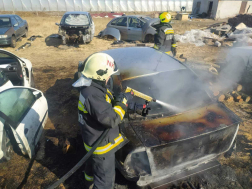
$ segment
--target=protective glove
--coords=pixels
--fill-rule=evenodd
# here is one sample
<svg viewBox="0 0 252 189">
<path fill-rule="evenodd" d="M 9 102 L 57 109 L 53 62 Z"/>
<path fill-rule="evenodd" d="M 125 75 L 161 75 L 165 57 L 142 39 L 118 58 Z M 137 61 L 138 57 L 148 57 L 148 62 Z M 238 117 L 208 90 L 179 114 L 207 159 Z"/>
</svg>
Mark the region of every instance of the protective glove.
<svg viewBox="0 0 252 189">
<path fill-rule="evenodd" d="M 152 109 L 147 105 L 145 104 L 139 104 L 134 102 L 130 102 L 129 104 L 128 102 L 128 109 L 133 111 L 133 113 L 136 113 L 140 115 L 144 116 L 148 115 L 148 111 Z"/>
<path fill-rule="evenodd" d="M 134 95 L 133 91 L 126 93 L 122 93 L 122 92 L 116 97 L 116 101 L 119 102 L 120 102 L 126 105 L 127 107 L 127 102 L 128 102 L 133 99 L 133 95 Z"/>
</svg>

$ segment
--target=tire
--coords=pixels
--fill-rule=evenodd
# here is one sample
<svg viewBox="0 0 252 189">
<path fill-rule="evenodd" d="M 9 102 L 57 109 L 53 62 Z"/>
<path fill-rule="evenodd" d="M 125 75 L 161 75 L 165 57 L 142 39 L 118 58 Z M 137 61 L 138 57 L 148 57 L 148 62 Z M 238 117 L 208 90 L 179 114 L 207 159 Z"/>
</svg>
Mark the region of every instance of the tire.
<svg viewBox="0 0 252 189">
<path fill-rule="evenodd" d="M 25 35 L 24 33 L 23 37 L 26 38 L 28 37 L 28 29 L 25 29 Z"/>
<path fill-rule="evenodd" d="M 33 88 L 35 88 L 35 84 L 34 77 L 33 73 L 31 73 L 31 77 L 30 86 Z"/>
<path fill-rule="evenodd" d="M 144 42 L 147 43 L 154 43 L 154 36 L 150 34 L 149 34 L 145 36 L 145 38 Z"/>
<path fill-rule="evenodd" d="M 14 48 L 16 47 L 16 38 L 17 37 L 13 36 L 11 38 L 11 47 Z"/>
</svg>

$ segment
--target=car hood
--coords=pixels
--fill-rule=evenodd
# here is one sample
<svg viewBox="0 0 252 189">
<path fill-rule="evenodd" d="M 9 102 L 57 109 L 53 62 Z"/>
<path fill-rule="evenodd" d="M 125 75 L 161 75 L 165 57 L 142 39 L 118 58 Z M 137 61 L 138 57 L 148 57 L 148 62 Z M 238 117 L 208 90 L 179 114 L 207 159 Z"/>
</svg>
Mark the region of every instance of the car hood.
<svg viewBox="0 0 252 189">
<path fill-rule="evenodd" d="M 214 131 L 222 128 L 228 126 L 228 127 L 241 122 L 241 119 L 237 116 L 224 105 L 220 103 L 212 103 L 210 105 L 198 108 L 172 116 L 168 116 L 153 118 L 153 116 L 148 118 L 144 120 L 134 120 L 129 123 L 135 132 L 137 136 L 146 147 L 152 147 L 161 145 L 190 138 Z"/>
<path fill-rule="evenodd" d="M 10 28 L 11 27 L 5 27 L 1 28 L 0 26 L 0 35 L 2 35 L 6 33 Z"/>
</svg>

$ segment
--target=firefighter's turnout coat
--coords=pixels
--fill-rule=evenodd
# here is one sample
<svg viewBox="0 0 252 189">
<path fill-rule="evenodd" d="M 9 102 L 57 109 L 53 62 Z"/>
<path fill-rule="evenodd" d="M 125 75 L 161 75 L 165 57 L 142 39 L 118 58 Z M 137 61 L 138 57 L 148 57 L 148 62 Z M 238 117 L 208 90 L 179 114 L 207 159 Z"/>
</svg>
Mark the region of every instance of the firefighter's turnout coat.
<svg viewBox="0 0 252 189">
<path fill-rule="evenodd" d="M 110 128 L 110 131 L 94 152 L 93 155 L 104 155 L 112 153 L 119 149 L 127 140 L 119 132 L 118 125 L 124 117 L 126 109 L 126 105 L 121 102 L 117 102 L 115 101 L 111 91 L 107 88 L 105 86 L 103 82 L 95 81 L 93 80 L 90 86 L 81 87 L 78 108 L 79 123 L 81 127 L 84 144 L 86 150 L 90 151 L 91 147 L 95 142 L 107 128 Z"/>
<path fill-rule="evenodd" d="M 172 27 L 169 23 L 162 23 L 155 26 L 154 27 L 156 28 L 157 32 L 154 37 L 154 41 L 155 43 L 154 48 L 163 52 L 170 54 L 171 50 L 173 53 L 173 49 L 176 47 L 176 43 L 174 35 L 174 31 Z"/>
</svg>

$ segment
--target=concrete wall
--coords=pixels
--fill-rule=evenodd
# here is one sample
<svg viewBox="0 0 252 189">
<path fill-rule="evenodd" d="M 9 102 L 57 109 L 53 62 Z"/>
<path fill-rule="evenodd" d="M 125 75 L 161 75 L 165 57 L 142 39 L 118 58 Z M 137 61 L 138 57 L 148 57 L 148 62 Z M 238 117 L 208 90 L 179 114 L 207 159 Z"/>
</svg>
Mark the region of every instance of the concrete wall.
<svg viewBox="0 0 252 189">
<path fill-rule="evenodd" d="M 252 1 L 248 1 L 247 7 L 246 8 L 246 12 L 248 8 L 249 8 L 248 14 L 249 12 L 251 15 L 252 11 Z M 250 6 L 250 8 L 248 7 Z"/>
<path fill-rule="evenodd" d="M 235 15 L 239 14 L 239 13 L 241 6 L 242 1 L 219 1 L 219 2 L 216 15 L 215 18 L 218 19 L 226 18 L 235 16 Z"/>
</svg>

